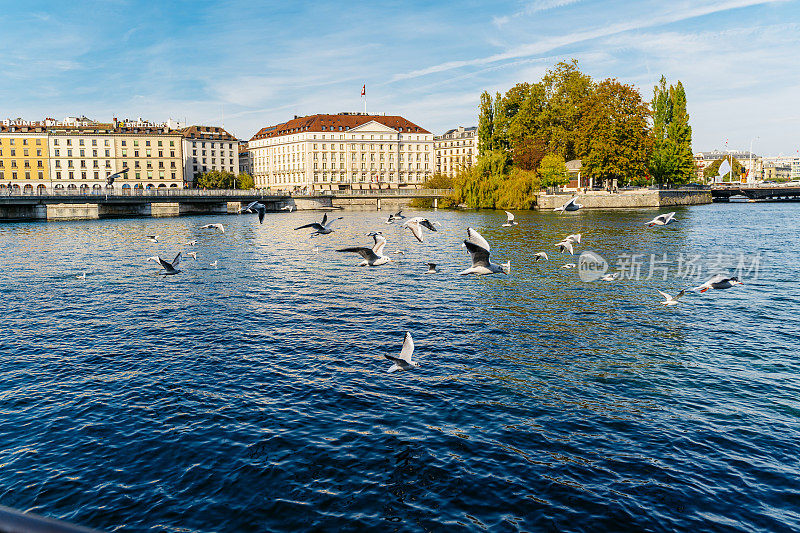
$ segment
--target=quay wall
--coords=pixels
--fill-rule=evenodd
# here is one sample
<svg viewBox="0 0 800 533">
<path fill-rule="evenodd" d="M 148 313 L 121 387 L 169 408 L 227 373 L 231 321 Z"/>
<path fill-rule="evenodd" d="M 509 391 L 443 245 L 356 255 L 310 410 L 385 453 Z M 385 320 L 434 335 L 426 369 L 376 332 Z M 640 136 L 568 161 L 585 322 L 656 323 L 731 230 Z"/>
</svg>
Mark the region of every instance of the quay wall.
<svg viewBox="0 0 800 533">
<path fill-rule="evenodd" d="M 613 193 L 604 191 L 592 191 L 587 193 L 569 194 L 541 194 L 537 196 L 537 209 L 544 210 L 550 210 L 561 206 L 574 196 L 578 195 L 578 203 L 582 204 L 584 209 L 614 209 L 660 207 L 686 205 L 699 205 L 712 203 L 711 192 L 706 190 L 684 190 L 680 189 L 670 190 L 652 190 L 644 189 Z"/>
</svg>

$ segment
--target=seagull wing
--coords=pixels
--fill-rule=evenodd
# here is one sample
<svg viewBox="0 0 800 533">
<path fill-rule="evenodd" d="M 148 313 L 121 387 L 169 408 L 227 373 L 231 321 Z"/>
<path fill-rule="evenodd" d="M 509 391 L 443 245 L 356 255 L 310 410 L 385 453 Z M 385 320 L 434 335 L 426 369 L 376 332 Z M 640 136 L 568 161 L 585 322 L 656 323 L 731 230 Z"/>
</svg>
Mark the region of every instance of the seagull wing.
<svg viewBox="0 0 800 533">
<path fill-rule="evenodd" d="M 427 263 L 429 269 L 434 271 L 437 265 L 436 263 Z"/>
<path fill-rule="evenodd" d="M 511 213 L 507 211 L 505 211 L 505 212 L 507 216 L 507 222 L 511 222 L 514 221 L 514 215 Z"/>
<path fill-rule="evenodd" d="M 383 236 L 377 235 L 374 236 L 375 240 L 375 244 L 372 249 L 375 254 L 379 256 L 383 254 L 383 251 L 386 244 L 386 240 Z"/>
<path fill-rule="evenodd" d="M 422 232 L 420 226 L 418 222 L 412 219 L 412 220 L 405 222 L 404 226 L 409 228 L 414 236 L 419 242 L 423 242 L 423 237 Z"/>
<path fill-rule="evenodd" d="M 251 211 L 254 206 L 256 206 L 257 203 L 258 205 L 258 201 L 253 201 L 255 202 L 251 202 L 243 211 Z"/>
<path fill-rule="evenodd" d="M 411 363 L 411 359 L 414 351 L 414 344 L 413 339 L 410 332 L 406 332 L 403 344 L 399 358 L 409 364 Z"/>
<path fill-rule="evenodd" d="M 488 242 L 473 228 L 469 227 L 467 231 L 468 233 L 468 241 L 484 249 L 488 252 L 490 251 L 490 246 Z"/>
<path fill-rule="evenodd" d="M 484 248 L 472 242 L 465 240 L 464 245 L 470 253 L 472 257 L 472 267 L 481 266 L 488 268 L 490 265 L 489 260 L 490 252 Z"/>
<path fill-rule="evenodd" d="M 328 216 L 327 218 L 327 213 L 324 213 L 323 218 L 321 224 L 323 226 L 325 226 L 327 222 Z"/>
<path fill-rule="evenodd" d="M 670 295 L 660 290 L 657 290 L 657 292 L 663 296 L 668 301 L 673 299 L 674 298 Z"/>
<path fill-rule="evenodd" d="M 180 263 L 182 256 L 182 252 L 179 252 L 175 257 L 173 260 L 173 262 L 171 264 L 173 268 L 176 268 Z"/>
<path fill-rule="evenodd" d="M 679 291 L 675 297 L 676 301 L 679 297 L 680 298 L 685 295 L 685 289 L 682 289 L 680 292 Z"/>
<path fill-rule="evenodd" d="M 336 251 L 341 252 L 353 252 L 357 253 L 361 256 L 368 261 L 374 261 L 380 258 L 371 248 L 365 247 L 347 247 L 349 248 L 339 249 Z"/>
<path fill-rule="evenodd" d="M 316 222 L 308 224 L 295 228 L 295 230 L 297 230 L 307 228 L 312 228 L 319 231 L 319 230 L 323 230 L 325 228 L 319 223 Z"/>
<path fill-rule="evenodd" d="M 256 207 L 258 214 L 259 221 L 260 225 L 262 223 L 266 213 L 266 207 L 262 204 L 258 203 Z"/>
<path fill-rule="evenodd" d="M 208 229 L 213 227 L 215 226 L 211 224 L 202 225 L 200 229 Z"/>
<path fill-rule="evenodd" d="M 330 227 L 334 221 L 341 220 L 344 218 L 342 217 L 337 217 L 339 218 L 332 219 L 327 222 L 328 223 L 323 223 L 323 225 L 326 228 Z"/>
<path fill-rule="evenodd" d="M 419 222 L 419 226 L 420 225 L 431 230 L 432 231 L 437 231 L 435 227 L 429 220 L 425 219 L 424 219 Z"/>
</svg>

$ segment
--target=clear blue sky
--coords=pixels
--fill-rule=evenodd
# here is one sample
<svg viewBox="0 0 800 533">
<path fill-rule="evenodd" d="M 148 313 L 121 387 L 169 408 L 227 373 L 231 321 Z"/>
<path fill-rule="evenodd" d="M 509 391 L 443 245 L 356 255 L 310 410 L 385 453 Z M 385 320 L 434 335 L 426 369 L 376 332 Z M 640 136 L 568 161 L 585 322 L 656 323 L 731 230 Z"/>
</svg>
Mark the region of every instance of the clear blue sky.
<svg viewBox="0 0 800 533">
<path fill-rule="evenodd" d="M 249 139 L 259 128 L 299 115 L 362 109 L 361 86 L 367 84 L 368 111 L 402 115 L 437 134 L 456 125 L 475 125 L 479 94 L 484 90 L 505 91 L 519 81 L 537 81 L 548 67 L 563 59 L 577 58 L 583 70 L 598 79 L 613 77 L 638 86 L 647 100 L 662 73 L 672 82 L 681 79 L 687 90 L 696 151 L 723 147 L 727 137 L 731 148 L 747 149 L 753 137 L 755 153 L 795 154 L 800 146 L 800 0 L 555 0 L 472 2 L 272 2 L 146 2 L 109 0 L 101 2 L 7 2 L 0 13 L 3 46 L 0 50 L 0 117 L 35 119 L 83 114 L 102 121 L 114 116 L 162 121 L 170 117 L 196 124 L 221 124 L 237 136 Z"/>
</svg>

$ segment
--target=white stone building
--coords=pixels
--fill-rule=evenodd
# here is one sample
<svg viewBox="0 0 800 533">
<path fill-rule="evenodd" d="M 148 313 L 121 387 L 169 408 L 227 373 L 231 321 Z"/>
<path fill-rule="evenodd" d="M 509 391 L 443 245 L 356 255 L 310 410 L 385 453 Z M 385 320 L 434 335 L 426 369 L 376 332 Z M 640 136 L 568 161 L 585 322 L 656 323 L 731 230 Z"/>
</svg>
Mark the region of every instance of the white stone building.
<svg viewBox="0 0 800 533">
<path fill-rule="evenodd" d="M 261 129 L 249 142 L 250 160 L 257 188 L 277 190 L 303 190 L 310 191 L 384 188 L 418 188 L 433 172 L 433 137 L 431 133 L 400 116 L 371 115 L 359 113 L 341 113 L 335 115 L 321 114 L 295 118 L 285 123 Z"/>
<path fill-rule="evenodd" d="M 436 172 L 452 177 L 462 170 L 474 166 L 477 162 L 478 153 L 476 127 L 468 127 L 460 126 L 457 128 L 449 130 L 442 135 L 434 137 L 436 166 Z"/>
<path fill-rule="evenodd" d="M 212 170 L 231 172 L 238 175 L 240 171 L 239 160 L 239 140 L 222 128 L 213 126 L 192 126 L 179 131 L 183 135 L 184 173 L 183 178 L 186 186 L 192 186 L 199 175 Z"/>
<path fill-rule="evenodd" d="M 118 171 L 116 145 L 114 136 L 115 126 L 110 123 L 92 123 L 77 125 L 60 125 L 49 128 L 48 144 L 51 186 L 60 189 L 96 190 L 101 189 L 106 185 L 108 176 Z"/>
</svg>

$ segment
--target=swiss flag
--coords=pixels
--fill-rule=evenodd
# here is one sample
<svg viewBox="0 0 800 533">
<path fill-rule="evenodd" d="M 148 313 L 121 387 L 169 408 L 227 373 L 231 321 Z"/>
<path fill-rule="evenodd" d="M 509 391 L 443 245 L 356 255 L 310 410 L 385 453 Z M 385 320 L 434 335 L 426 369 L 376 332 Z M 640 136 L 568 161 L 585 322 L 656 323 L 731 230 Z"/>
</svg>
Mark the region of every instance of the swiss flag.
<svg viewBox="0 0 800 533">
<path fill-rule="evenodd" d="M 362 87 L 361 95 L 362 97 L 365 96 L 366 92 L 366 88 L 365 83 Z"/>
</svg>

